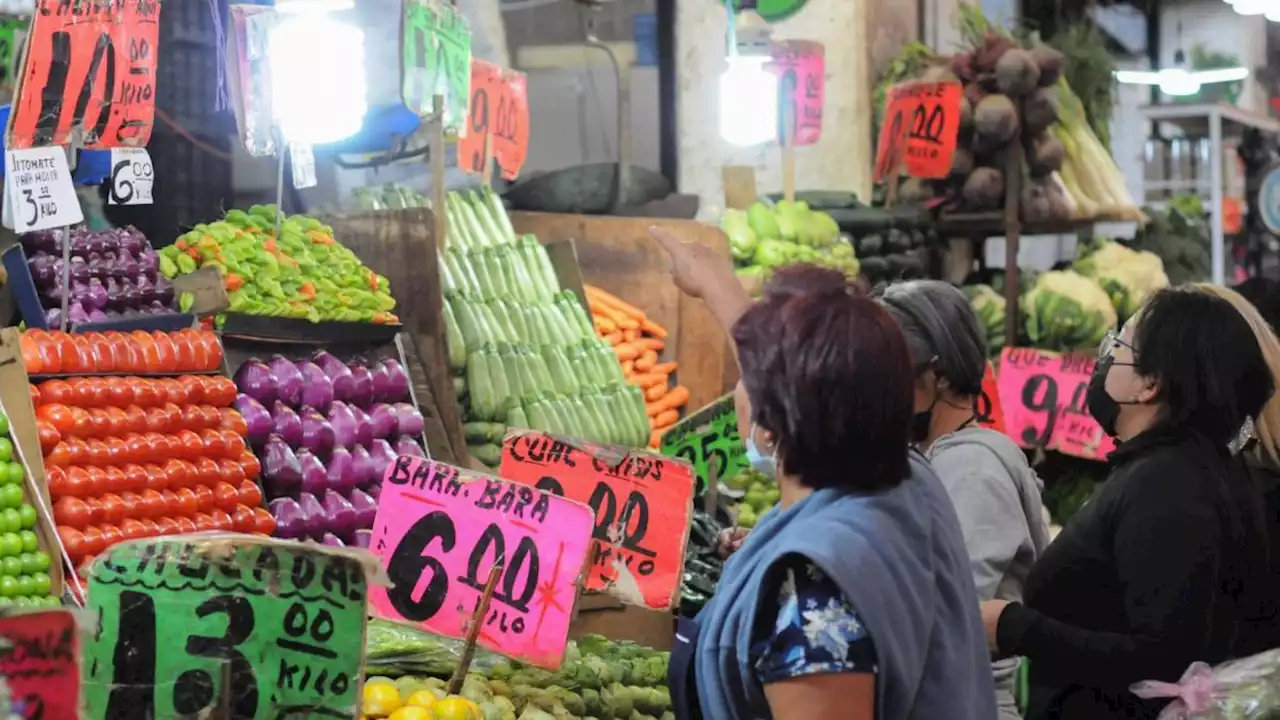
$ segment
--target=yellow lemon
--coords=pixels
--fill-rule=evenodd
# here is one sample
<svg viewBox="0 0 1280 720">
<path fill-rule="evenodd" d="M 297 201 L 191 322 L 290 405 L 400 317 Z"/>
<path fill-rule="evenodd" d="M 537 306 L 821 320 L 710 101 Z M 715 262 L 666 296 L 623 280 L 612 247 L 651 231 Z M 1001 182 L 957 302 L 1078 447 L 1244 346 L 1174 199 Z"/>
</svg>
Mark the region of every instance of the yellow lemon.
<svg viewBox="0 0 1280 720">
<path fill-rule="evenodd" d="M 483 716 L 479 708 L 474 702 L 459 696 L 449 696 L 437 701 L 432 707 L 436 720 L 483 720 Z"/>
<path fill-rule="evenodd" d="M 362 713 L 373 718 L 384 718 L 400 708 L 402 704 L 400 693 L 392 684 L 380 682 L 374 682 L 365 684 L 363 691 Z"/>
<path fill-rule="evenodd" d="M 436 715 L 428 707 L 412 706 L 406 706 L 397 710 L 390 715 L 386 720 L 437 720 Z"/>
<path fill-rule="evenodd" d="M 425 708 L 430 708 L 434 706 L 441 697 L 431 690 L 420 690 L 411 694 L 405 702 L 405 706 L 413 706 Z"/>
</svg>

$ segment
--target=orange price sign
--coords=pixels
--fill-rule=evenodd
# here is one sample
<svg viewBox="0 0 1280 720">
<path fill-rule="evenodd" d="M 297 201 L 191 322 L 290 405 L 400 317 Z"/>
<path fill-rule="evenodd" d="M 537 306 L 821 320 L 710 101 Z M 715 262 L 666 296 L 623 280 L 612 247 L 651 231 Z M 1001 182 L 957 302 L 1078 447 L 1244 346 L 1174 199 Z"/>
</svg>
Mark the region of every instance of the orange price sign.
<svg viewBox="0 0 1280 720">
<path fill-rule="evenodd" d="M 793 129 L 791 137 L 794 146 L 805 146 L 817 143 L 821 136 L 825 88 L 824 46 L 818 42 L 803 40 L 793 40 L 775 44 L 772 53 L 774 70 L 779 77 L 780 138 L 786 139 L 787 124 Z"/>
<path fill-rule="evenodd" d="M 999 392 L 992 364 L 987 362 L 979 395 L 973 399 L 973 406 L 977 422 L 980 426 L 1001 432 L 1005 432 L 1004 415 L 1000 400 Z"/>
<path fill-rule="evenodd" d="M 694 493 L 694 473 L 687 461 L 617 446 L 599 446 L 575 440 L 571 441 L 531 431 L 510 432 L 504 442 L 499 477 L 589 505 L 596 515 L 592 534 L 594 555 L 585 585 L 586 590 L 610 591 L 623 601 L 656 610 L 668 610 L 674 605 L 680 589 Z"/>
<path fill-rule="evenodd" d="M 877 183 L 904 169 L 911 176 L 923 178 L 944 178 L 949 174 L 958 139 L 960 106 L 964 91 L 959 83 L 912 81 L 893 86 L 888 90 L 877 152 L 874 179 Z"/>
<path fill-rule="evenodd" d="M 160 0 L 129 0 L 125 2 L 40 2 L 33 16 L 15 100 L 8 127 L 6 147 L 19 149 L 64 144 L 79 136 L 85 148 L 95 149 L 147 145 L 153 125 Z"/>
<path fill-rule="evenodd" d="M 486 134 L 490 136 L 492 158 L 496 159 L 505 179 L 515 180 L 528 157 L 530 126 L 526 76 L 522 73 L 472 58 L 471 63 L 471 97 L 466 134 L 458 142 L 459 164 L 467 171 L 480 173 L 484 171 Z"/>
</svg>

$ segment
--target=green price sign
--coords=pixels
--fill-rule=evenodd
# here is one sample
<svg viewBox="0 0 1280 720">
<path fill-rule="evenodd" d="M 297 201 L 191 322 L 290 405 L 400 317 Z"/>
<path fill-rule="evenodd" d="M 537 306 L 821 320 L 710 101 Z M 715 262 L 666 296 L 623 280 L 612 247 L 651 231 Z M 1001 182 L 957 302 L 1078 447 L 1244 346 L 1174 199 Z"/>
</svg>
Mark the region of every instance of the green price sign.
<svg viewBox="0 0 1280 720">
<path fill-rule="evenodd" d="M 780 22 L 798 13 L 806 4 L 807 0 L 757 0 L 755 11 L 763 20 L 772 23 Z M 734 0 L 735 9 L 740 11 L 742 7 L 742 0 Z"/>
<path fill-rule="evenodd" d="M 407 108 L 424 117 L 432 115 L 434 95 L 442 95 L 444 108 L 444 123 L 447 128 L 456 130 L 462 127 L 468 115 L 471 75 L 471 33 L 466 18 L 449 4 L 427 5 L 418 0 L 405 0 L 404 7 L 402 49 L 402 99 Z"/>
<path fill-rule="evenodd" d="M 349 718 L 357 716 L 366 622 L 367 574 L 362 562 L 348 551 L 239 535 L 206 534 L 134 541 L 116 545 L 92 564 L 88 608 L 101 624 L 84 648 L 86 715 L 93 720 L 145 720 L 184 717 L 229 717 L 260 720 L 283 718 Z"/>
<path fill-rule="evenodd" d="M 697 480 L 697 491 L 700 495 L 706 488 L 710 474 L 711 466 L 715 466 L 718 480 L 723 480 L 740 472 L 748 467 L 744 444 L 739 434 L 733 396 L 729 394 L 706 406 L 674 426 L 663 435 L 661 447 L 662 454 L 687 460 L 694 468 Z"/>
</svg>

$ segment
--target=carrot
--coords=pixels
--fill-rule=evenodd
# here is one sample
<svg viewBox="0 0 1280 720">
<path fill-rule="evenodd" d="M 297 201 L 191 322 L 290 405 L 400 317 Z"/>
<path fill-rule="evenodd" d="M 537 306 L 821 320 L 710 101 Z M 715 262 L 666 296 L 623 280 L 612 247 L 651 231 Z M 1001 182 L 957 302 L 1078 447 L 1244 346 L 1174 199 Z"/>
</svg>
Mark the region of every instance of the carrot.
<svg viewBox="0 0 1280 720">
<path fill-rule="evenodd" d="M 647 414 L 652 418 L 665 411 L 677 409 L 687 403 L 690 397 L 690 392 L 687 387 L 681 385 L 673 388 L 661 398 L 655 402 L 646 403 Z"/>
<path fill-rule="evenodd" d="M 644 390 L 647 390 L 656 385 L 660 385 L 665 386 L 668 381 L 668 376 L 651 373 L 637 373 L 628 377 L 628 382 Z"/>
<path fill-rule="evenodd" d="M 594 314 L 602 316 L 611 320 L 621 329 L 628 330 L 626 329 L 639 330 L 639 321 L 632 317 L 607 305 L 592 305 L 592 310 Z"/>
<path fill-rule="evenodd" d="M 652 421 L 652 427 L 656 429 L 662 429 L 670 426 L 676 423 L 679 419 L 679 410 L 671 409 L 662 412 L 655 416 Z"/>
<path fill-rule="evenodd" d="M 643 371 L 647 371 L 653 368 L 657 363 L 657 353 L 651 349 L 645 349 L 642 353 L 636 360 L 635 365 L 638 370 Z M 631 346 L 639 348 L 636 343 L 630 343 Z"/>
<path fill-rule="evenodd" d="M 647 372 L 651 373 L 669 375 L 677 371 L 678 363 L 674 361 L 662 363 L 656 365 Z"/>
<path fill-rule="evenodd" d="M 644 394 L 646 401 L 651 402 L 656 401 L 666 394 L 668 387 L 662 384 L 655 384 L 644 391 Z"/>
<path fill-rule="evenodd" d="M 656 449 L 660 448 L 661 440 L 665 430 L 652 430 L 649 442 L 649 448 Z"/>
<path fill-rule="evenodd" d="M 664 328 L 646 317 L 641 323 L 641 330 L 646 333 L 656 338 L 663 339 L 668 338 L 668 331 Z"/>
<path fill-rule="evenodd" d="M 603 305 L 629 316 L 637 321 L 646 317 L 642 311 L 611 294 L 595 286 L 587 285 L 583 287 L 590 303 Z"/>
<path fill-rule="evenodd" d="M 611 345 L 615 346 L 623 343 L 623 335 L 621 331 L 615 331 L 603 336 L 603 339 Z"/>
<path fill-rule="evenodd" d="M 630 329 L 628 330 L 624 330 L 623 333 L 624 342 L 632 343 L 639 339 L 639 331 L 634 329 Z"/>
<path fill-rule="evenodd" d="M 622 342 L 613 345 L 613 350 L 618 356 L 620 361 L 633 360 L 640 356 L 641 351 L 628 343 Z"/>
<path fill-rule="evenodd" d="M 662 352 L 665 347 L 665 343 L 663 340 L 655 338 L 640 338 L 634 342 L 639 347 L 658 352 Z"/>
<path fill-rule="evenodd" d="M 632 360 L 621 361 L 621 366 L 624 376 L 629 377 L 633 375 L 635 371 L 634 368 L 634 361 Z"/>
<path fill-rule="evenodd" d="M 593 314 L 593 323 L 597 333 L 603 336 L 618 331 L 619 329 L 616 323 L 609 318 L 598 314 Z"/>
</svg>

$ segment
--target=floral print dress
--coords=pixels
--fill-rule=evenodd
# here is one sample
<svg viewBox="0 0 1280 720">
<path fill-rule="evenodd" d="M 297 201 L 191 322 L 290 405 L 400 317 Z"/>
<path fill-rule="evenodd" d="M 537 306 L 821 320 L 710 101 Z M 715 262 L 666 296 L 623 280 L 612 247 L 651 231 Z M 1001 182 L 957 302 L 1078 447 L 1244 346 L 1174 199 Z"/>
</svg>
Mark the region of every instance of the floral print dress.
<svg viewBox="0 0 1280 720">
<path fill-rule="evenodd" d="M 833 580 L 806 558 L 797 555 L 784 558 L 772 583 L 777 590 L 765 594 L 766 599 L 772 596 L 776 600 L 761 608 L 752 651 L 757 677 L 762 685 L 808 675 L 831 673 L 875 673 L 877 669 L 876 652 L 871 638 L 856 610 Z"/>
</svg>

